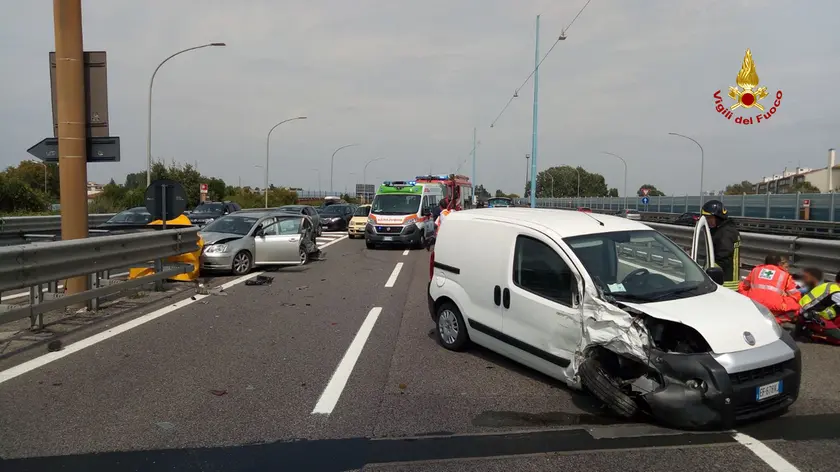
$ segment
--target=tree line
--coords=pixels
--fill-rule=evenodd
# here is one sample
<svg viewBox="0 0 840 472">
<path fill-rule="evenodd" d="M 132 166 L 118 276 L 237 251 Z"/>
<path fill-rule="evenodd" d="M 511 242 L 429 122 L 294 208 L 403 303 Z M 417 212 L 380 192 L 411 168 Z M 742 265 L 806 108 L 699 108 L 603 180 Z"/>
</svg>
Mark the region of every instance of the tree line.
<svg viewBox="0 0 840 472">
<path fill-rule="evenodd" d="M 0 172 L 0 214 L 12 215 L 52 214 L 51 205 L 60 203 L 60 179 L 57 165 L 25 160 Z M 200 184 L 205 183 L 208 187 L 207 200 L 214 201 L 228 200 L 236 202 L 244 208 L 256 208 L 265 206 L 264 195 L 260 188 L 230 186 L 222 179 L 201 174 L 194 165 L 173 163 L 169 166 L 159 161 L 154 163 L 151 169 L 151 180 L 168 179 L 180 182 L 188 199 L 187 208 L 196 207 L 200 200 Z M 88 209 L 90 213 L 115 213 L 126 209 L 145 205 L 146 175 L 144 171 L 127 174 L 123 183 L 118 183 L 113 179 L 103 187 L 101 193 L 89 200 Z M 298 203 L 297 193 L 287 188 L 270 185 L 268 192 L 269 207 Z M 345 195 L 344 200 L 354 202 L 350 196 Z"/>
</svg>

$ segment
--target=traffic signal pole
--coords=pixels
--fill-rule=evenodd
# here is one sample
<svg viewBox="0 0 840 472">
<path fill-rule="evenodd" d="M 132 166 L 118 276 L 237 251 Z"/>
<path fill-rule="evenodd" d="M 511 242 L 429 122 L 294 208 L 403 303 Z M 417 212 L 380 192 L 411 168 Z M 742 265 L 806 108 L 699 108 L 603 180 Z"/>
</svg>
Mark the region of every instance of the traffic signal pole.
<svg viewBox="0 0 840 472">
<path fill-rule="evenodd" d="M 62 240 L 88 238 L 87 167 L 87 120 L 86 114 L 81 0 L 53 0 L 53 4 L 56 60 L 56 101 L 57 107 L 60 190 L 61 234 Z M 65 286 L 66 294 L 73 294 L 85 291 L 88 287 L 88 279 L 84 276 L 67 279 Z"/>
</svg>

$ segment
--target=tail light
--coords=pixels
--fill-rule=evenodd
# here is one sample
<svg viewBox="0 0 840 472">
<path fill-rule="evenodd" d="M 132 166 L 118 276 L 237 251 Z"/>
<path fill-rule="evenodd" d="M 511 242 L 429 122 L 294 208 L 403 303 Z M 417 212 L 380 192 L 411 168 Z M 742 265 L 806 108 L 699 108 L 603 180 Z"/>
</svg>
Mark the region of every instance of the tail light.
<svg viewBox="0 0 840 472">
<path fill-rule="evenodd" d="M 692 217 L 694 221 L 698 221 L 699 220 L 699 216 L 697 215 L 692 215 Z"/>
<path fill-rule="evenodd" d="M 434 274 L 434 265 L 435 255 L 434 251 L 431 251 L 430 256 L 429 269 L 430 277 L 430 281 L 433 280 Z"/>
</svg>

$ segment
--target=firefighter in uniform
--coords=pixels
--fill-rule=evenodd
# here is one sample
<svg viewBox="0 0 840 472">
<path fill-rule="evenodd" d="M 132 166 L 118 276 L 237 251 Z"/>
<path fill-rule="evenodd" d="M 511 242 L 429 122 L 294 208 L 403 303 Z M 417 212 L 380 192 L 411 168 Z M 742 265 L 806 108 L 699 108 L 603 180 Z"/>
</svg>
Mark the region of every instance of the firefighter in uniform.
<svg viewBox="0 0 840 472">
<path fill-rule="evenodd" d="M 754 268 L 746 278 L 739 285 L 738 292 L 769 309 L 775 316 L 779 323 L 792 323 L 800 309 L 799 302 L 801 295 L 793 278 L 789 272 L 786 258 L 779 255 L 768 255 L 765 259 L 765 263 Z"/>
<path fill-rule="evenodd" d="M 716 265 L 724 271 L 724 288 L 738 289 L 740 270 L 740 257 L 739 253 L 741 240 L 739 231 L 736 226 L 735 222 L 728 217 L 728 211 L 720 200 L 709 200 L 701 207 L 701 214 L 706 217 L 709 224 L 712 240 Z"/>
</svg>

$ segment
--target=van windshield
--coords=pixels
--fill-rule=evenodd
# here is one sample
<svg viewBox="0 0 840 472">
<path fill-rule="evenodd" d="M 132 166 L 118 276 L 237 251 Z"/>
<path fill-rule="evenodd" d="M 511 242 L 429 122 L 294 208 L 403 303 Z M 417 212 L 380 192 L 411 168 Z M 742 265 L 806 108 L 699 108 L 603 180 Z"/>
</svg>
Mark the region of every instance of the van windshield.
<svg viewBox="0 0 840 472">
<path fill-rule="evenodd" d="M 679 247 L 660 233 L 650 230 L 636 230 L 593 234 L 566 238 L 564 240 L 582 263 L 589 274 L 605 295 L 626 301 L 643 302 L 663 301 L 700 295 L 715 291 L 718 287 L 695 262 Z"/>
<path fill-rule="evenodd" d="M 418 213 L 421 199 L 421 195 L 384 194 L 381 194 L 375 196 L 371 206 L 371 213 L 379 215 L 404 215 Z"/>
</svg>

